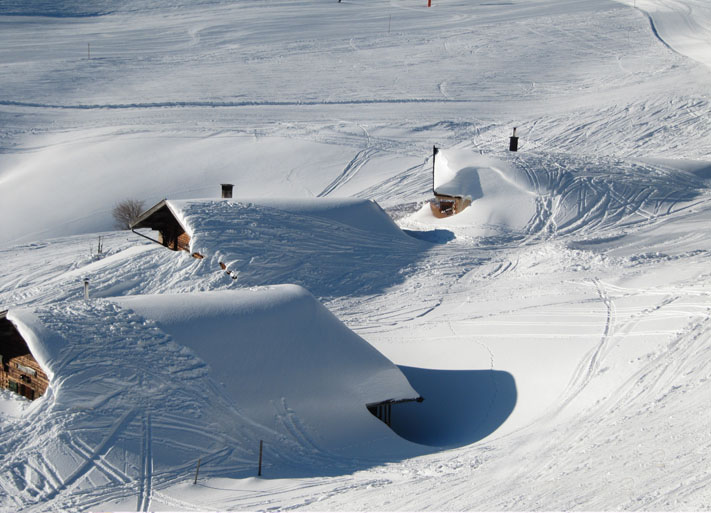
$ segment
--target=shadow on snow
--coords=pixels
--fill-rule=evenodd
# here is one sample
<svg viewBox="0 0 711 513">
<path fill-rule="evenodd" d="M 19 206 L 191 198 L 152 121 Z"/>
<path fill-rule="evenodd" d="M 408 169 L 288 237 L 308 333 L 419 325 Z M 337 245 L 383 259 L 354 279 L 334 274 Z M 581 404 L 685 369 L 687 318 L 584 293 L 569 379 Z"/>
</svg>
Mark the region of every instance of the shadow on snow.
<svg viewBox="0 0 711 513">
<path fill-rule="evenodd" d="M 517 400 L 517 393 L 515 381 L 512 375 L 506 372 L 489 370 L 435 370 L 400 366 L 401 370 L 406 376 L 411 384 L 425 399 L 422 403 L 404 403 L 393 406 L 392 429 L 403 438 L 419 444 L 442 447 L 463 446 L 479 441 L 494 432 L 509 416 L 513 410 Z"/>
</svg>

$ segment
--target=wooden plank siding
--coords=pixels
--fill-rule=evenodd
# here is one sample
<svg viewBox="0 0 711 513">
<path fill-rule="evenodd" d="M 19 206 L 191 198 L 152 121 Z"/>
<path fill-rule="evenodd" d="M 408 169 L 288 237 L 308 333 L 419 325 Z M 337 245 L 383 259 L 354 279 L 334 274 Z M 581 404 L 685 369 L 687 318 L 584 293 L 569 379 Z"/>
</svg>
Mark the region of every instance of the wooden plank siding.
<svg viewBox="0 0 711 513">
<path fill-rule="evenodd" d="M 6 319 L 3 314 L 0 318 L 0 354 L 2 362 L 0 366 L 0 387 L 10 390 L 32 400 L 37 398 L 44 394 L 49 384 L 49 379 L 47 375 L 32 355 L 25 341 L 11 322 Z"/>
<path fill-rule="evenodd" d="M 177 249 L 187 251 L 189 252 L 190 248 L 190 237 L 187 233 L 183 231 L 176 239 L 177 245 Z"/>
<path fill-rule="evenodd" d="M 457 197 L 441 195 L 435 195 L 435 201 L 431 202 L 430 205 L 433 215 L 438 218 L 442 218 L 457 214 L 461 212 L 471 204 L 471 200 L 456 196 Z"/>
</svg>

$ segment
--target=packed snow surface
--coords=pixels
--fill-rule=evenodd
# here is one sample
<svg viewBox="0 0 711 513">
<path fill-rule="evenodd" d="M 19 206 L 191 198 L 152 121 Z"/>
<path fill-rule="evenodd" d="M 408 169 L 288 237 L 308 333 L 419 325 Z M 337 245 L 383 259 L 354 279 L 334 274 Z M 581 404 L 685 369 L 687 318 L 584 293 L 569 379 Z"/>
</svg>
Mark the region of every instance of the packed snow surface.
<svg viewBox="0 0 711 513">
<path fill-rule="evenodd" d="M 0 306 L 8 310 L 56 378 L 46 397 L 32 403 L 0 390 L 0 509 L 9 511 L 162 510 L 711 510 L 711 409 L 711 244 L 707 238 L 711 211 L 711 31 L 711 13 L 706 0 L 455 0 L 411 1 L 161 0 L 7 2 L 0 3 Z M 339 388 L 312 385 L 298 370 L 317 368 L 301 351 L 271 361 L 269 375 L 247 384 L 214 357 L 221 338 L 201 346 L 187 319 L 210 318 L 219 334 L 245 312 L 213 298 L 279 283 L 301 284 L 350 329 L 399 367 L 401 374 L 374 353 L 341 367 Z M 211 253 L 202 260 L 168 250 L 129 232 L 112 232 L 112 207 L 130 197 L 152 205 L 167 197 L 179 205 L 196 243 Z M 457 216 L 436 220 L 423 205 L 432 198 L 432 145 L 454 162 L 448 170 L 471 169 L 472 206 Z M 345 330 L 301 288 L 269 288 L 278 321 L 267 329 L 297 338 L 316 329 L 293 311 L 309 308 L 334 335 Z M 296 386 L 279 400 L 240 410 L 236 389 L 295 381 L 314 388 Z M 391 431 L 361 404 L 386 388 L 400 398 L 415 390 L 425 402 L 394 405 Z M 374 200 L 399 224 L 397 230 L 370 201 L 314 212 L 313 198 Z M 190 202 L 190 198 L 218 197 L 220 183 L 235 183 L 235 201 Z M 264 475 L 257 479 L 258 440 L 264 440 Z M 327 339 L 312 335 L 302 346 L 330 349 Z M 507 152 L 512 127 L 518 127 L 519 152 Z M 195 312 L 182 319 L 160 301 Z M 90 301 L 82 300 L 84 278 L 90 280 Z M 354 349 L 366 343 L 348 334 Z"/>
</svg>

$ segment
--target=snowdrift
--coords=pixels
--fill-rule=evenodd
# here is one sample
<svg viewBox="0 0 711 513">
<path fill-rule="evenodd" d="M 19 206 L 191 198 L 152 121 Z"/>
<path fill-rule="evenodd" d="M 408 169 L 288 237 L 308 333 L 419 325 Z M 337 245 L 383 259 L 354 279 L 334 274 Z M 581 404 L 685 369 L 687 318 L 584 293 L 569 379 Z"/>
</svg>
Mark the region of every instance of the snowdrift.
<svg viewBox="0 0 711 513">
<path fill-rule="evenodd" d="M 632 2 L 628 0 L 623 0 L 626 4 L 631 4 L 643 11 L 649 18 L 652 30 L 657 38 L 668 47 L 711 68 L 711 6 L 703 0 L 686 0 L 682 2 L 672 2 L 661 0 L 636 0 Z"/>
<path fill-rule="evenodd" d="M 148 205 L 164 198 L 200 198 L 219 193 L 219 183 L 231 182 L 243 196 L 315 196 L 330 183 L 352 156 L 353 148 L 343 145 L 331 145 L 292 138 L 266 137 L 255 140 L 251 137 L 237 135 L 205 137 L 138 136 L 129 134 L 108 135 L 88 129 L 81 138 L 83 142 L 55 136 L 47 138 L 40 147 L 32 150 L 26 159 L 4 158 L 0 170 L 0 181 L 4 196 L 0 206 L 0 216 L 14 219 L 0 234 L 0 243 L 7 244 L 42 240 L 55 237 L 112 230 L 114 223 L 111 212 L 116 204 L 125 199 L 145 200 Z M 39 190 L 53 191 L 40 201 L 28 201 Z M 284 181 L 284 163 L 289 160 L 289 181 Z M 258 170 L 259 180 L 252 179 L 251 169 Z"/>
<path fill-rule="evenodd" d="M 329 472 L 419 452 L 418 446 L 403 441 L 365 408 L 368 403 L 419 397 L 399 369 L 366 342 L 343 325 L 308 292 L 299 286 L 286 285 L 252 290 L 138 296 L 109 300 L 90 300 L 11 310 L 8 317 L 27 339 L 34 354 L 53 377 L 48 392 L 11 421 L 15 449 L 4 458 L 0 473 L 15 475 L 11 490 L 25 506 L 61 497 L 66 490 L 135 487 L 140 499 L 160 482 L 182 480 L 200 456 L 203 460 L 202 473 L 235 477 L 254 476 L 259 439 L 265 442 L 265 477 Z"/>
</svg>

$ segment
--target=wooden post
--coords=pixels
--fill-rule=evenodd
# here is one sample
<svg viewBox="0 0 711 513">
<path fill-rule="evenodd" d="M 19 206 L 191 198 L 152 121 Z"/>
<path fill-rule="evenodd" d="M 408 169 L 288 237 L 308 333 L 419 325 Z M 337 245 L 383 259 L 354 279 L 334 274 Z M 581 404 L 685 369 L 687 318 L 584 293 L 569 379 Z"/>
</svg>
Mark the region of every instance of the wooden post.
<svg viewBox="0 0 711 513">
<path fill-rule="evenodd" d="M 432 179 L 432 186 L 433 194 L 437 194 L 435 192 L 435 163 L 436 155 L 438 152 L 438 148 L 435 146 L 433 146 L 433 158 Z"/>
<path fill-rule="evenodd" d="M 86 278 L 83 280 L 84 290 L 84 299 L 87 300 L 89 299 L 89 280 L 90 279 Z"/>
<path fill-rule="evenodd" d="M 262 476 L 262 462 L 263 446 L 263 442 L 264 441 L 260 440 L 259 451 L 259 457 L 258 472 L 258 476 Z"/>
<path fill-rule="evenodd" d="M 198 484 L 197 483 L 199 471 L 200 466 L 201 462 L 201 458 L 199 458 L 198 461 L 197 465 L 196 470 L 194 481 L 194 485 Z"/>
<path fill-rule="evenodd" d="M 428 8 L 431 7 L 431 0 L 428 0 Z"/>
</svg>

